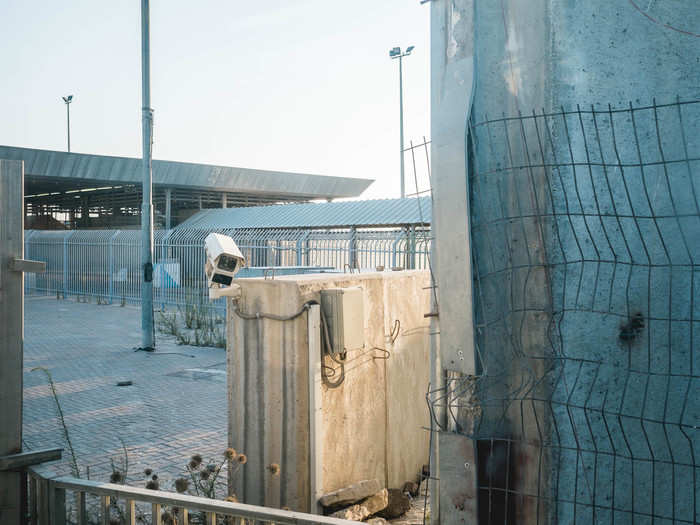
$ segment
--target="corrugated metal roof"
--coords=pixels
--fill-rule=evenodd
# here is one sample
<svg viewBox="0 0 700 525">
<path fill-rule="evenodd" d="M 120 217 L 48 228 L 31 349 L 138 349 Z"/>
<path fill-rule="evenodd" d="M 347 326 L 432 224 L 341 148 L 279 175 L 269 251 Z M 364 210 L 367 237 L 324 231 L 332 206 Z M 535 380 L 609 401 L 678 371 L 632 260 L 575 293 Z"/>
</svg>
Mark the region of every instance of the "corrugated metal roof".
<svg viewBox="0 0 700 525">
<path fill-rule="evenodd" d="M 373 181 L 369 179 L 349 178 L 241 168 L 158 160 L 153 160 L 153 184 L 176 188 L 194 188 L 203 190 L 237 192 L 256 194 L 290 195 L 309 198 L 338 198 L 359 196 Z M 25 176 L 49 177 L 77 181 L 103 182 L 107 184 L 137 184 L 141 182 L 141 159 L 23 148 L 0 145 L 0 159 L 24 160 Z"/>
<path fill-rule="evenodd" d="M 197 213 L 176 228 L 185 229 L 191 228 L 212 230 L 239 228 L 327 228 L 356 226 L 360 227 L 429 224 L 431 219 L 431 197 L 415 198 L 366 200 L 262 206 L 242 208 L 208 209 Z"/>
</svg>

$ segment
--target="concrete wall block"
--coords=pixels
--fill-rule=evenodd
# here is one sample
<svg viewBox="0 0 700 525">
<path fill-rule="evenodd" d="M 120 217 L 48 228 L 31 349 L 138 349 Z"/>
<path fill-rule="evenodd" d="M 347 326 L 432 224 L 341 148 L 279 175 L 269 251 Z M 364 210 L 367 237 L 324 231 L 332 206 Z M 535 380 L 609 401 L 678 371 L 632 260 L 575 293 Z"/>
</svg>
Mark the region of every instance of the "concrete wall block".
<svg viewBox="0 0 700 525">
<path fill-rule="evenodd" d="M 322 492 L 330 492 L 364 479 L 379 479 L 383 487 L 402 487 L 405 481 L 416 479 L 428 458 L 428 434 L 423 428 L 430 423 L 424 399 L 429 379 L 428 322 L 422 317 L 429 309 L 429 276 L 426 270 L 369 274 L 326 274 L 282 277 L 274 280 L 240 279 L 242 294 L 238 308 L 244 312 L 289 315 L 300 310 L 307 301 L 320 301 L 320 289 L 359 286 L 363 288 L 365 348 L 348 352 L 345 364 L 345 380 L 338 388 L 322 387 L 322 421 L 318 454 L 322 459 Z M 229 445 L 248 454 L 248 464 L 230 480 L 231 490 L 247 503 L 289 507 L 296 510 L 308 510 L 311 454 L 309 447 L 308 335 L 306 313 L 289 322 L 266 319 L 244 320 L 234 312 L 234 303 L 229 298 L 227 320 L 228 339 Z M 271 477 L 266 465 L 280 463 L 281 473 L 278 478 Z M 338 366 L 326 357 L 325 366 Z M 393 329 L 398 330 L 394 339 L 390 337 Z"/>
</svg>

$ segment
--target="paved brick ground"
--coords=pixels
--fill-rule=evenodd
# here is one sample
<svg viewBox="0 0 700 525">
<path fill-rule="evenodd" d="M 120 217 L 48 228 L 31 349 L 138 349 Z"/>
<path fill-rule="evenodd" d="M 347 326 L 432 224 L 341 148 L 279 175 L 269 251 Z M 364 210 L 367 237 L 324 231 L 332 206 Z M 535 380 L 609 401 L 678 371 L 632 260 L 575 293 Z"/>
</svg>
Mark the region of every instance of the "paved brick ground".
<svg viewBox="0 0 700 525">
<path fill-rule="evenodd" d="M 63 461 L 45 465 L 43 469 L 58 474 L 71 475 L 67 449 L 46 375 L 40 371 L 31 371 L 35 367 L 45 367 L 52 373 L 68 429 L 84 477 L 89 465 L 91 479 L 108 480 L 111 471 L 110 457 L 121 463 L 121 438 L 127 447 L 129 460 L 129 484 L 143 486 L 143 471 L 147 466 L 159 474 L 162 488 L 169 489 L 174 478 L 180 475 L 190 455 L 197 452 L 207 458 L 219 458 L 226 445 L 226 385 L 224 349 L 178 346 L 172 338 L 157 334 L 158 353 L 133 352 L 140 342 L 140 310 L 132 306 L 86 304 L 46 297 L 27 297 L 25 301 L 24 410 L 24 440 L 26 449 L 60 446 L 66 448 Z M 119 387 L 115 383 L 124 380 L 133 380 L 133 386 Z"/>
</svg>

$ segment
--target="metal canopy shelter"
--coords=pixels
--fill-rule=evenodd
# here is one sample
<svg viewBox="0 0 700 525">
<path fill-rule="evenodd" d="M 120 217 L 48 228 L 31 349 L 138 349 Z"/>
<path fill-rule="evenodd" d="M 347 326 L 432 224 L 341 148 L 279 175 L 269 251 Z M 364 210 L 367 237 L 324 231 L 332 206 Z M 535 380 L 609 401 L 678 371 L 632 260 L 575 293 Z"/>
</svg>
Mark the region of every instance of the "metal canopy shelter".
<svg viewBox="0 0 700 525">
<path fill-rule="evenodd" d="M 432 209 L 430 196 L 417 198 L 364 200 L 288 205 L 264 206 L 253 208 L 212 209 L 200 211 L 183 223 L 178 229 L 203 229 L 207 230 L 252 228 L 263 229 L 270 228 L 287 229 L 302 228 L 306 229 L 321 228 L 353 228 L 415 226 L 430 226 Z"/>
<path fill-rule="evenodd" d="M 0 146 L 0 158 L 25 161 L 25 211 L 28 216 L 43 217 L 46 224 L 33 220 L 32 225 L 36 227 L 98 227 L 138 225 L 141 199 L 140 174 L 140 159 L 74 153 L 5 146 Z M 173 226 L 199 209 L 215 207 L 248 206 L 286 202 L 300 202 L 316 199 L 333 199 L 359 196 L 373 181 L 369 179 L 346 178 L 157 160 L 153 160 L 154 203 L 156 220 L 163 227 Z"/>
</svg>

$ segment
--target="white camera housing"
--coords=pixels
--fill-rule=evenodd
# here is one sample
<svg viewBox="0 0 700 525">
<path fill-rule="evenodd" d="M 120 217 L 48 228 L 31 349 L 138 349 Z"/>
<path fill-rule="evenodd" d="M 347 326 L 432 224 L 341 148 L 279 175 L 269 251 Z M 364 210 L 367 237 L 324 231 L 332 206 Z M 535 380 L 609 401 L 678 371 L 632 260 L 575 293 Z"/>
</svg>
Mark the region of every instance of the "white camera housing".
<svg viewBox="0 0 700 525">
<path fill-rule="evenodd" d="M 234 275 L 245 265 L 245 258 L 240 250 L 231 237 L 222 234 L 212 233 L 205 238 L 205 246 L 206 256 L 205 271 L 209 288 L 218 288 L 231 286 Z"/>
</svg>

